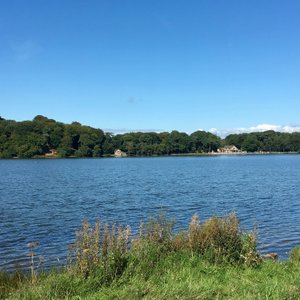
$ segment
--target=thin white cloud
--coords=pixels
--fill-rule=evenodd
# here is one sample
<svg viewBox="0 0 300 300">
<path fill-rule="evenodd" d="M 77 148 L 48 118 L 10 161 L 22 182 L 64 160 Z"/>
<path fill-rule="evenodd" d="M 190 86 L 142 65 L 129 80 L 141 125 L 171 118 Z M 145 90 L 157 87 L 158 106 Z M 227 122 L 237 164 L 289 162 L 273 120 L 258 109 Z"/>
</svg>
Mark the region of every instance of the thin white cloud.
<svg viewBox="0 0 300 300">
<path fill-rule="evenodd" d="M 154 132 L 159 133 L 164 131 L 160 129 L 135 129 L 117 128 L 104 128 L 103 131 L 115 134 L 120 134 L 136 132 Z"/>
<path fill-rule="evenodd" d="M 209 129 L 208 131 L 221 137 L 225 137 L 231 134 L 251 133 L 252 132 L 262 132 L 270 130 L 273 130 L 277 132 L 283 132 L 287 133 L 300 132 L 300 125 L 284 125 L 264 124 L 260 124 L 258 125 L 246 128 L 242 127 L 243 128 L 220 129 L 214 128 Z"/>
</svg>

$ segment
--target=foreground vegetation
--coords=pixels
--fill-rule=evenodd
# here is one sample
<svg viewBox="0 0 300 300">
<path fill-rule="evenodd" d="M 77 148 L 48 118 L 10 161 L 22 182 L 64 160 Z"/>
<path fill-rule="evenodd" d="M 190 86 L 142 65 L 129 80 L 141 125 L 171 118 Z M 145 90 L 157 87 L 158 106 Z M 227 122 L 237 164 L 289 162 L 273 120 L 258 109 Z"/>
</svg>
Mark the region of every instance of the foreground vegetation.
<svg viewBox="0 0 300 300">
<path fill-rule="evenodd" d="M 0 274 L 0 298 L 15 299 L 300 299 L 300 248 L 296 248 L 292 251 L 289 261 L 285 262 L 264 261 L 256 249 L 256 241 L 254 232 L 242 232 L 236 215 L 232 214 L 221 218 L 211 218 L 202 224 L 195 214 L 187 230 L 174 234 L 173 229 L 174 223 L 163 216 L 151 220 L 146 224 L 141 224 L 138 232 L 133 237 L 129 227 L 101 224 L 98 220 L 93 227 L 85 221 L 80 232 L 76 232 L 76 242 L 70 246 L 69 263 L 63 270 L 56 271 L 40 272 L 36 270 L 33 261 L 30 274 L 22 275 L 19 271 L 15 274 Z"/>
<path fill-rule="evenodd" d="M 186 133 L 177 131 L 156 133 L 154 132 L 139 132 L 120 134 L 114 135 L 110 133 L 104 133 L 103 130 L 82 125 L 76 121 L 71 124 L 65 124 L 40 115 L 35 117 L 32 121 L 26 121 L 18 122 L 11 120 L 6 120 L 0 117 L 0 158 L 11 158 L 16 157 L 23 158 L 42 157 L 52 149 L 55 149 L 59 157 L 98 157 L 106 155 L 112 155 L 117 148 L 127 153 L 128 156 L 138 156 L 167 155 L 185 153 L 205 153 L 216 150 L 225 145 L 234 145 L 243 151 L 254 152 L 258 151 L 273 152 L 300 152 L 300 132 L 292 133 L 281 133 L 273 131 L 268 131 L 260 133 L 238 134 L 232 134 L 223 139 L 209 132 L 201 131 L 197 131 L 189 135 Z"/>
</svg>

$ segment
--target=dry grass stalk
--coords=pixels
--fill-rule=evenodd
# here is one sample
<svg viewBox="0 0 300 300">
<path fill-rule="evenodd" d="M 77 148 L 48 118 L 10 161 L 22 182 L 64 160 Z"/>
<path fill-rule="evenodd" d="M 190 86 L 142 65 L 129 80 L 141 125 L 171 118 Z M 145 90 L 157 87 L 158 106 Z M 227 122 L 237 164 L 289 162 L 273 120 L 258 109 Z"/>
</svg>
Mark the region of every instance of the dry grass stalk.
<svg viewBox="0 0 300 300">
<path fill-rule="evenodd" d="M 35 266 L 34 262 L 36 253 L 34 251 L 34 247 L 35 249 L 38 245 L 39 247 L 39 242 L 31 242 L 27 244 L 27 246 L 29 249 L 29 253 L 26 255 L 30 257 L 30 264 L 31 282 L 33 284 L 35 284 L 37 280 L 37 275 L 35 270 Z"/>
<path fill-rule="evenodd" d="M 131 230 L 129 225 L 127 225 L 124 231 L 124 251 L 126 254 L 129 248 L 129 246 L 130 240 Z"/>
<path fill-rule="evenodd" d="M 111 227 L 106 223 L 102 231 L 101 221 L 97 220 L 92 228 L 87 221 L 83 221 L 81 231 L 76 232 L 76 243 L 71 247 L 75 252 L 75 262 L 76 270 L 83 275 L 87 276 L 91 270 L 100 267 L 108 274 L 115 276 L 124 266 L 124 262 L 129 249 L 140 252 L 147 251 L 147 247 L 151 246 L 158 247 L 164 251 L 175 251 L 188 250 L 194 255 L 202 255 L 210 260 L 214 262 L 236 262 L 250 264 L 255 264 L 259 262 L 258 255 L 256 249 L 256 240 L 254 234 L 245 234 L 241 232 L 238 220 L 234 214 L 221 218 L 214 217 L 201 224 L 197 214 L 192 216 L 187 232 L 180 232 L 173 237 L 173 230 L 174 222 L 166 219 L 162 214 L 156 219 L 151 219 L 144 231 L 144 223 L 140 222 L 139 231 L 136 239 L 131 239 L 131 231 L 129 226 L 124 227 L 119 225 L 116 231 L 115 223 Z M 74 259 L 70 262 L 74 263 Z"/>
<path fill-rule="evenodd" d="M 75 271 L 85 276 L 87 276 L 94 268 L 101 267 L 108 271 L 110 267 L 110 265 L 118 261 L 127 254 L 131 242 L 130 237 L 131 231 L 129 226 L 123 227 L 122 225 L 118 226 L 117 233 L 116 235 L 116 226 L 114 223 L 111 227 L 106 223 L 103 229 L 99 219 L 97 219 L 93 228 L 87 221 L 83 221 L 81 230 L 76 232 L 76 240 L 74 244 L 69 245 L 68 269 L 74 269 L 75 265 Z"/>
<path fill-rule="evenodd" d="M 191 219 L 191 221 L 189 225 L 188 237 L 189 247 L 192 252 L 196 250 L 198 246 L 199 240 L 200 227 L 200 223 L 199 218 L 197 214 L 194 214 Z"/>
<path fill-rule="evenodd" d="M 118 253 L 123 253 L 124 245 L 123 229 L 122 225 L 119 225 L 118 230 L 117 245 L 117 249 Z"/>
<path fill-rule="evenodd" d="M 99 219 L 96 219 L 94 233 L 93 250 L 92 254 L 93 256 L 93 264 L 96 265 L 99 263 L 100 259 L 100 248 L 101 230 L 101 224 Z"/>
<path fill-rule="evenodd" d="M 110 235 L 109 236 L 109 250 L 110 250 L 109 252 L 113 254 L 116 252 L 117 248 L 117 239 L 115 235 L 115 226 L 116 228 L 115 222 L 112 226 Z"/>
</svg>

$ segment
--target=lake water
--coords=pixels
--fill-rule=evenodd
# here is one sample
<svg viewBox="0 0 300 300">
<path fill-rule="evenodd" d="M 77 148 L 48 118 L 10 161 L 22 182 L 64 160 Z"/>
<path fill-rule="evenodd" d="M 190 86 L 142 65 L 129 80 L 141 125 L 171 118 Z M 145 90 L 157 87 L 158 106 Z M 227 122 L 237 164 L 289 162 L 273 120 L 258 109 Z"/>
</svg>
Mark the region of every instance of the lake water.
<svg viewBox="0 0 300 300">
<path fill-rule="evenodd" d="M 288 250 L 300 243 L 300 155 L 249 155 L 243 156 L 164 157 L 116 159 L 112 158 L 88 159 L 8 160 L 0 160 L 0 270 L 13 268 L 17 262 L 25 265 L 29 258 L 25 256 L 28 252 L 27 243 L 38 240 L 40 244 L 36 253 L 45 257 L 47 265 L 63 262 L 67 252 L 67 246 L 74 238 L 76 228 L 80 227 L 81 221 L 85 218 L 93 222 L 97 216 L 103 221 L 116 221 L 137 228 L 140 221 L 163 210 L 171 217 L 175 216 L 177 227 L 186 227 L 194 213 L 198 213 L 201 220 L 213 215 L 219 216 L 235 211 L 244 229 L 252 229 L 254 224 L 257 226 L 259 249 L 263 252 L 278 252 L 282 259 L 286 259 Z"/>
</svg>

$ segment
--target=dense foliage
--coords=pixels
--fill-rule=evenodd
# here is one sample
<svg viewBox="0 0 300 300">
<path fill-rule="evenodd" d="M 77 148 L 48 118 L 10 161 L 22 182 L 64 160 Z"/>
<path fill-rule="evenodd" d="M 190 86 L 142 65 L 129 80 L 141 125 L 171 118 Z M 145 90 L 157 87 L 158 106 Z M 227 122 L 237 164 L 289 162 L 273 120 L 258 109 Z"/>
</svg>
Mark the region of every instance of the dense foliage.
<svg viewBox="0 0 300 300">
<path fill-rule="evenodd" d="M 262 151 L 267 152 L 300 152 L 300 132 L 286 133 L 276 132 L 272 130 L 268 130 L 270 131 L 261 132 L 238 134 L 232 134 L 226 137 L 223 142 L 226 144 L 234 145 L 240 149 L 250 152 Z"/>
<path fill-rule="evenodd" d="M 221 144 L 221 139 L 213 134 L 202 131 L 198 131 L 190 135 L 177 131 L 157 133 L 153 132 L 138 132 L 114 135 L 108 133 L 104 133 L 101 129 L 97 129 L 74 122 L 71 124 L 64 124 L 43 116 L 36 116 L 32 121 L 28 121 L 16 122 L 16 121 L 0 119 L 0 158 L 10 158 L 14 157 L 27 158 L 36 157 L 47 154 L 51 149 L 55 149 L 60 157 L 97 157 L 105 155 L 113 154 L 116 149 L 120 149 L 126 152 L 128 156 L 166 155 L 179 153 L 206 152 L 217 149 Z"/>
<path fill-rule="evenodd" d="M 114 135 L 110 133 L 106 133 L 102 130 L 82 125 L 77 122 L 66 124 L 38 115 L 31 121 L 26 121 L 18 122 L 0 117 L 0 158 L 11 158 L 15 157 L 24 158 L 29 158 L 42 156 L 54 149 L 59 157 L 97 157 L 113 154 L 116 149 L 120 149 L 125 152 L 130 156 L 140 156 L 163 155 L 190 153 L 204 153 L 215 151 L 222 146 L 227 145 L 234 145 L 243 150 L 250 152 L 262 151 L 281 152 L 300 152 L 300 133 L 281 133 L 272 131 L 268 131 L 260 133 L 240 134 L 236 134 L 230 135 L 223 140 L 219 137 L 211 133 L 203 131 L 197 131 L 189 135 L 186 133 L 177 131 L 156 133 L 154 132 L 136 132 Z"/>
</svg>

